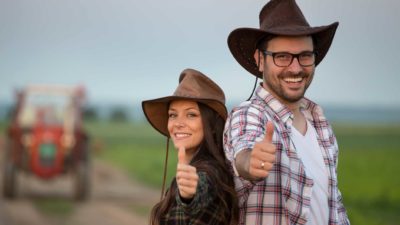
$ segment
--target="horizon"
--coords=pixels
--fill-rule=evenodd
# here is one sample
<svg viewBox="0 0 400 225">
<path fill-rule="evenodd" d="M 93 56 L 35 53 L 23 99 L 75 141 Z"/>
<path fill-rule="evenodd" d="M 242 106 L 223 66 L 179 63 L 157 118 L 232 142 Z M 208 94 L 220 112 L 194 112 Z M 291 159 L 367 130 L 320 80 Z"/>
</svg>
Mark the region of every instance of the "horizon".
<svg viewBox="0 0 400 225">
<path fill-rule="evenodd" d="M 387 106 L 385 107 L 361 106 L 336 105 L 321 105 L 325 115 L 329 121 L 334 122 L 369 123 L 380 123 L 396 125 L 400 125 L 400 107 Z M 102 103 L 93 103 L 84 104 L 84 109 L 94 109 L 96 112 L 99 120 L 109 120 L 112 112 L 115 110 L 120 110 L 127 116 L 127 120 L 132 122 L 139 121 L 144 121 L 146 120 L 141 107 L 141 103 L 128 104 L 114 102 L 110 103 L 100 102 Z M 5 120 L 7 115 L 11 109 L 13 105 L 2 102 L 0 102 L 0 120 Z M 235 106 L 239 105 L 237 103 L 227 104 L 228 113 Z"/>
</svg>

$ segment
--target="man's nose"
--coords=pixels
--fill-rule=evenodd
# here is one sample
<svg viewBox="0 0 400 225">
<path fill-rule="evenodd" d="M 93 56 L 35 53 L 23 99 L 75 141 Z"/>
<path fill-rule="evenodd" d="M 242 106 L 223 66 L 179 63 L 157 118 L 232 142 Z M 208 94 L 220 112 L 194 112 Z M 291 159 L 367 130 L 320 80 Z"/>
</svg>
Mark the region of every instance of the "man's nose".
<svg viewBox="0 0 400 225">
<path fill-rule="evenodd" d="M 295 74 L 301 72 L 304 68 L 301 66 L 297 57 L 294 57 L 291 64 L 288 67 L 288 71 L 289 71 Z"/>
</svg>

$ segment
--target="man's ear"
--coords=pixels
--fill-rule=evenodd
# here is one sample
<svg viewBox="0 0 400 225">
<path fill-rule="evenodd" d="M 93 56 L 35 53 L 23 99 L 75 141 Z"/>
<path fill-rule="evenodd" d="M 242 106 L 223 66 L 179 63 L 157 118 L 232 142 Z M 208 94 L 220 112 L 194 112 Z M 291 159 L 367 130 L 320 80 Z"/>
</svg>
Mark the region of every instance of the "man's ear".
<svg viewBox="0 0 400 225">
<path fill-rule="evenodd" d="M 258 66 L 258 70 L 261 72 L 263 72 L 264 68 L 264 56 L 257 48 L 254 53 L 254 57 L 255 61 Z"/>
</svg>

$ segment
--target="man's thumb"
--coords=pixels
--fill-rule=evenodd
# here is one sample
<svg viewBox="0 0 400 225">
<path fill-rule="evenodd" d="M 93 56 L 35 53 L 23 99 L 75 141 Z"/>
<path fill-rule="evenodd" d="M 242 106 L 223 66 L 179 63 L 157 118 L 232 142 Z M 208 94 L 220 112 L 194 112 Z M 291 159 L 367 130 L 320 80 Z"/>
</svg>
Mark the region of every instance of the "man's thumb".
<svg viewBox="0 0 400 225">
<path fill-rule="evenodd" d="M 270 143 L 272 143 L 272 139 L 274 132 L 274 127 L 273 122 L 269 121 L 268 121 L 266 125 L 266 131 L 265 135 L 264 140 Z"/>
<path fill-rule="evenodd" d="M 178 163 L 183 164 L 187 164 L 189 163 L 187 159 L 185 147 L 179 147 L 178 150 Z"/>
</svg>

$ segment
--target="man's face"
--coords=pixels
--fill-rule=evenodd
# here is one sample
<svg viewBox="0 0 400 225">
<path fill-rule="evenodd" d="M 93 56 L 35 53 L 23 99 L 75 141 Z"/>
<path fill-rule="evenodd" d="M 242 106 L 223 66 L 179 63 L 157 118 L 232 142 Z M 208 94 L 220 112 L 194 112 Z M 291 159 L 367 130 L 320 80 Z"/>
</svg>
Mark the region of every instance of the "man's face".
<svg viewBox="0 0 400 225">
<path fill-rule="evenodd" d="M 280 67 L 275 64 L 272 55 L 265 55 L 261 54 L 260 71 L 263 72 L 263 87 L 267 90 L 284 104 L 288 104 L 297 102 L 304 96 L 305 92 L 312 80 L 315 69 L 315 65 L 307 66 L 301 66 L 299 63 L 298 58 L 293 58 L 291 65 L 284 67 Z M 289 37 L 278 36 L 270 40 L 266 50 L 270 52 L 286 52 L 294 54 L 305 52 L 313 52 L 313 42 L 311 36 Z M 257 51 L 254 57 L 258 57 Z"/>
</svg>

